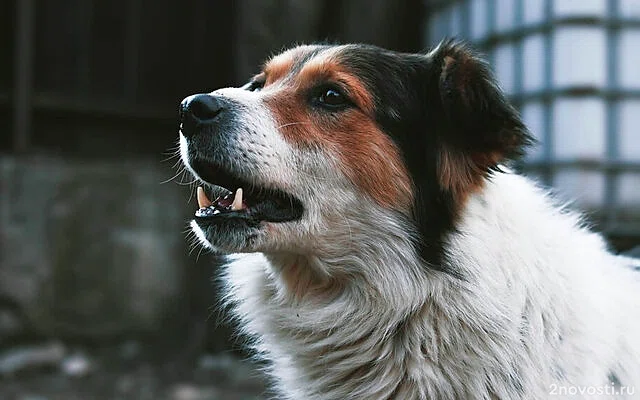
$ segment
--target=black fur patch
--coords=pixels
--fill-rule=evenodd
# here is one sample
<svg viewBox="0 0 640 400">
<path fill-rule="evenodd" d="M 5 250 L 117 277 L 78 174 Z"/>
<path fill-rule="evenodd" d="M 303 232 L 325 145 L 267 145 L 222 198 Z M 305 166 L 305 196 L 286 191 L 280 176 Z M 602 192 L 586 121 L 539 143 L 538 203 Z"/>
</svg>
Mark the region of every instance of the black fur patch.
<svg viewBox="0 0 640 400">
<path fill-rule="evenodd" d="M 472 172 L 487 176 L 501 163 L 521 155 L 525 146 L 532 140 L 514 108 L 510 105 L 497 85 L 486 64 L 464 45 L 453 41 L 444 41 L 432 52 L 426 55 L 394 52 L 367 45 L 350 45 L 345 47 L 340 56 L 340 62 L 347 67 L 365 83 L 374 98 L 377 124 L 399 145 L 414 182 L 416 193 L 414 215 L 420 238 L 417 244 L 424 260 L 436 269 L 456 273 L 443 265 L 444 239 L 446 234 L 454 230 L 460 199 L 453 189 L 441 184 L 441 160 L 443 151 L 457 152 L 468 162 L 478 164 L 470 166 Z"/>
</svg>

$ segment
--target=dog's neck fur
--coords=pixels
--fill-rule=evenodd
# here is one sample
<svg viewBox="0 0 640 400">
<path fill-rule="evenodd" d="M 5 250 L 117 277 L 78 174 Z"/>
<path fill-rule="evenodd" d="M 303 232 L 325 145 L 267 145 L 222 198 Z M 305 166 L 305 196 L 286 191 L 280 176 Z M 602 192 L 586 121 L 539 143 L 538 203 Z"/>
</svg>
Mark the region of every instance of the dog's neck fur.
<svg viewBox="0 0 640 400">
<path fill-rule="evenodd" d="M 442 274 L 430 271 L 420 264 L 405 227 L 379 215 L 361 215 L 351 220 L 347 233 L 332 232 L 333 240 L 324 245 L 321 253 L 312 256 L 283 253 L 245 256 L 227 268 L 227 277 L 232 286 L 231 299 L 237 301 L 237 315 L 241 317 L 250 334 L 258 334 L 257 348 L 273 361 L 273 370 L 281 378 L 279 383 L 289 398 L 302 399 L 313 398 L 308 393 L 322 393 L 322 398 L 350 398 L 360 392 L 363 398 L 386 398 L 399 389 L 397 371 L 404 369 L 406 349 L 396 349 L 410 344 L 396 343 L 408 320 L 428 304 L 431 288 L 439 280 L 430 278 L 430 274 Z M 381 223 L 377 230 L 358 225 L 357 219 L 370 226 L 373 220 Z M 377 363 L 380 357 L 398 358 L 389 363 Z M 340 247 L 337 243 L 354 243 L 350 248 Z M 247 275 L 250 271 L 256 274 L 253 280 Z M 326 366 L 336 371 L 327 374 Z M 252 280 L 254 290 L 246 286 Z M 420 344 L 415 342 L 416 348 L 420 352 Z"/>
<path fill-rule="evenodd" d="M 581 349 L 579 340 L 571 344 L 572 332 L 563 331 L 563 320 L 570 318 L 578 336 L 596 329 L 585 319 L 577 320 L 570 305 L 554 298 L 550 284 L 566 291 L 566 275 L 557 271 L 558 263 L 551 262 L 546 266 L 532 265 L 546 254 L 579 268 L 579 260 L 560 255 L 565 244 L 557 242 L 561 238 L 574 241 L 593 257 L 603 257 L 604 244 L 599 236 L 577 228 L 579 221 L 573 215 L 554 212 L 545 196 L 522 178 L 505 173 L 489 184 L 494 187 L 470 199 L 458 232 L 449 237 L 449 268 L 460 272 L 461 278 L 422 266 L 402 225 L 380 216 L 364 216 L 362 221 L 380 221 L 380 229 L 358 229 L 356 220 L 349 229 L 349 242 L 337 237 L 323 254 L 311 256 L 276 254 L 242 256 L 226 268 L 230 299 L 247 333 L 256 338 L 256 349 L 272 362 L 272 372 L 282 393 L 290 399 L 320 399 L 521 398 L 548 395 L 549 382 L 575 382 L 585 376 L 594 379 L 584 384 L 605 384 L 612 369 L 605 364 L 618 349 L 610 342 L 600 349 Z M 583 363 L 556 365 L 554 352 L 590 351 L 593 356 L 592 365 Z M 348 253 L 335 248 L 341 243 L 355 243 Z M 519 240 L 520 232 L 531 232 L 541 225 L 542 230 Z M 577 302 L 585 301 L 578 290 L 573 294 Z M 508 179 L 508 190 L 495 188 Z M 523 207 L 541 219 L 522 214 Z M 504 237 L 501 243 L 489 242 L 496 237 Z M 507 193 L 513 191 L 508 199 L 495 197 Z M 628 302 L 621 301 L 621 307 L 627 311 Z M 583 375 L 579 369 L 595 371 Z M 601 261 L 612 265 L 613 258 Z M 530 295 L 535 290 L 546 294 Z M 630 353 L 640 356 L 637 348 Z"/>
</svg>

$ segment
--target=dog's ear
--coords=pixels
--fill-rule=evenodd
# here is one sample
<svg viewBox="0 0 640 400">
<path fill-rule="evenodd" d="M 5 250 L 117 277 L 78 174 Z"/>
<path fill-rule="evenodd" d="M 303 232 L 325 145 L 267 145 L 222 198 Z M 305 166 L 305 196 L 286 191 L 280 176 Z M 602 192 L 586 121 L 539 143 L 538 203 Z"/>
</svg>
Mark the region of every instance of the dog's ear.
<svg viewBox="0 0 640 400">
<path fill-rule="evenodd" d="M 415 88 L 419 109 L 414 109 L 415 120 L 410 121 L 410 131 L 417 133 L 401 145 L 414 179 L 415 199 L 414 215 L 420 239 L 419 245 L 421 256 L 437 270 L 450 268 L 440 263 L 447 233 L 455 229 L 457 219 L 469 195 L 481 189 L 486 179 L 504 163 L 521 155 L 531 139 L 516 110 L 511 106 L 492 75 L 487 64 L 464 44 L 449 40 L 443 42 L 427 55 L 406 64 L 411 65 L 414 73 L 407 84 Z M 411 97 L 405 103 L 409 108 L 415 98 Z M 416 132 L 416 126 L 422 127 Z"/>
<path fill-rule="evenodd" d="M 517 112 L 509 103 L 493 77 L 486 62 L 477 56 L 472 50 L 462 43 L 449 40 L 443 42 L 428 55 L 432 68 L 432 89 L 438 88 L 435 100 L 442 115 L 436 115 L 438 151 L 438 177 L 442 189 L 452 193 L 455 198 L 464 197 L 480 185 L 485 177 L 501 163 L 521 155 L 531 139 Z"/>
</svg>

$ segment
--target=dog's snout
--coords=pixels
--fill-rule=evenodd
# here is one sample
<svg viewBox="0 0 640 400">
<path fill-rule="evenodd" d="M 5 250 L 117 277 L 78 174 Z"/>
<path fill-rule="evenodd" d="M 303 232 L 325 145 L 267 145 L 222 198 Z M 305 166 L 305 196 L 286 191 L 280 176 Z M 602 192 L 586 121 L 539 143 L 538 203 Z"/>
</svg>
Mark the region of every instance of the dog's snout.
<svg viewBox="0 0 640 400">
<path fill-rule="evenodd" d="M 225 108 L 224 104 L 219 97 L 208 94 L 198 94 L 187 97 L 182 101 L 180 109 L 180 121 L 182 125 L 182 134 L 188 137 L 194 135 L 196 126 L 200 123 L 213 121 Z"/>
</svg>

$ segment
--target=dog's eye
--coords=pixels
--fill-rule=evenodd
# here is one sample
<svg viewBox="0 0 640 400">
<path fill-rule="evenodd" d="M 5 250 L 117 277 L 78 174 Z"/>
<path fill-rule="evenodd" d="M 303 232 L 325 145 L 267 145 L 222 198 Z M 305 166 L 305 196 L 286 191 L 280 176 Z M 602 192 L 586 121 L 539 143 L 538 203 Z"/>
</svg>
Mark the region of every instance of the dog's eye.
<svg viewBox="0 0 640 400">
<path fill-rule="evenodd" d="M 255 80 L 257 81 L 252 81 L 245 85 L 245 89 L 252 92 L 257 92 L 261 90 L 264 86 L 264 81 L 259 81 Z"/>
<path fill-rule="evenodd" d="M 347 97 L 339 90 L 335 88 L 331 87 L 329 88 L 325 88 L 320 90 L 313 100 L 315 104 L 328 109 L 333 110 L 341 109 L 347 107 L 350 103 Z"/>
<path fill-rule="evenodd" d="M 340 105 L 344 103 L 344 98 L 341 93 L 337 91 L 332 89 L 328 89 L 320 96 L 319 100 L 323 103 L 331 106 L 335 106 Z"/>
</svg>

